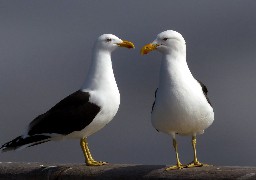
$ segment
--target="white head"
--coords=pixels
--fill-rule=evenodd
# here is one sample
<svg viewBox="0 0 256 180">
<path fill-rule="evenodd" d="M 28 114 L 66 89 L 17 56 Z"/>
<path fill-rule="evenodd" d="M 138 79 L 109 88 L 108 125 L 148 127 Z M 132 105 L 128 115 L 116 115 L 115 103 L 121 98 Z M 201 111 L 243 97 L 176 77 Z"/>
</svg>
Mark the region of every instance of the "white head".
<svg viewBox="0 0 256 180">
<path fill-rule="evenodd" d="M 106 89 L 112 90 L 112 88 L 116 86 L 116 83 L 113 72 L 111 58 L 111 52 L 115 50 L 118 47 L 134 48 L 134 46 L 132 42 L 127 41 L 119 39 L 118 37 L 112 34 L 104 34 L 100 36 L 99 36 L 94 45 L 94 56 L 93 54 L 92 60 L 86 79 L 82 89 L 86 90 L 90 90 L 103 88 L 106 92 Z"/>
<path fill-rule="evenodd" d="M 186 43 L 184 39 L 181 34 L 175 31 L 171 30 L 167 30 L 167 31 L 162 32 L 159 34 L 158 34 L 156 39 L 151 43 L 144 46 L 141 50 L 141 54 L 146 54 L 150 52 L 150 51 L 157 50 L 162 53 L 165 54 L 169 54 L 173 52 L 174 51 L 184 51 L 186 48 Z"/>
<path fill-rule="evenodd" d="M 99 37 L 97 40 L 95 45 L 97 49 L 99 49 L 111 52 L 115 50 L 118 46 L 119 47 L 134 48 L 135 47 L 133 43 L 131 42 L 119 39 L 118 37 L 112 34 L 104 34 L 100 36 Z"/>
</svg>

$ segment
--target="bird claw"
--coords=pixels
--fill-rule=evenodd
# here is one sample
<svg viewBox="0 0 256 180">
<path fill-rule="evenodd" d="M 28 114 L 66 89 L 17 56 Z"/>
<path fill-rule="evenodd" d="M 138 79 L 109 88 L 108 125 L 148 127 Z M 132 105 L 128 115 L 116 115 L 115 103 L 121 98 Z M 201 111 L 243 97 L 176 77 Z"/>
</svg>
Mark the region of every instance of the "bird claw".
<svg viewBox="0 0 256 180">
<path fill-rule="evenodd" d="M 210 165 L 201 163 L 198 161 L 196 162 L 192 162 L 185 166 L 185 168 L 189 168 L 198 167 L 202 167 L 205 166 L 203 167 L 212 166 Z"/>
<path fill-rule="evenodd" d="M 174 170 L 179 170 L 184 168 L 186 166 L 183 166 L 180 162 L 179 164 L 172 166 L 169 167 L 165 169 L 165 171 Z"/>
<path fill-rule="evenodd" d="M 99 161 L 90 161 L 85 163 L 87 164 L 85 165 L 90 166 L 100 166 L 108 164 L 107 162 Z"/>
</svg>

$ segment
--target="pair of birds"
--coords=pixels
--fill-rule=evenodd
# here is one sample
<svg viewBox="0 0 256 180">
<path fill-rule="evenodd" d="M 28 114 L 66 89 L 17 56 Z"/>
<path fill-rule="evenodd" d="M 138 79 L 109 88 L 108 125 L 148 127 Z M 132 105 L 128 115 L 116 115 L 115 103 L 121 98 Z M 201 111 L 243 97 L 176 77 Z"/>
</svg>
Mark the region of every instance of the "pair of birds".
<svg viewBox="0 0 256 180">
<path fill-rule="evenodd" d="M 122 40 L 111 34 L 103 34 L 97 40 L 94 47 L 94 52 L 90 68 L 85 81 L 81 89 L 70 95 L 62 100 L 45 113 L 40 115 L 31 122 L 24 134 L 1 146 L 3 152 L 36 145 L 49 141 L 70 138 L 80 139 L 80 143 L 85 159 L 86 166 L 100 166 L 108 163 L 100 161 L 95 161 L 90 152 L 86 138 L 101 129 L 112 120 L 118 110 L 120 102 L 120 96 L 113 72 L 111 58 L 111 53 L 118 47 L 135 48 L 132 42 Z M 153 50 L 157 50 L 163 54 L 160 72 L 160 78 L 159 85 L 155 94 L 155 101 L 152 108 L 151 118 L 152 124 L 157 130 L 172 136 L 173 140 L 173 144 L 176 154 L 177 164 L 165 170 L 180 169 L 184 167 L 193 167 L 204 166 L 198 161 L 196 151 L 196 135 L 201 134 L 211 125 L 214 119 L 214 114 L 213 109 L 207 97 L 207 89 L 205 85 L 194 78 L 189 69 L 186 60 L 186 46 L 185 41 L 181 34 L 172 30 L 167 30 L 157 35 L 155 40 L 141 49 L 141 54 L 146 54 Z M 177 142 L 175 138 L 176 134 L 192 136 L 192 144 L 194 152 L 194 160 L 190 164 L 183 166 L 180 162 L 178 154 Z"/>
</svg>

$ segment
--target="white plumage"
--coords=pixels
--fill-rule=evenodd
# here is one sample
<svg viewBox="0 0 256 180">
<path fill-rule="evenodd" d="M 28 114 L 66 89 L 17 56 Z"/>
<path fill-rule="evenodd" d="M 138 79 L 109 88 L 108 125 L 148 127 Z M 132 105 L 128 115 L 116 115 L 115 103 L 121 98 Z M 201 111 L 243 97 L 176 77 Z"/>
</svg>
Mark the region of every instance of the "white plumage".
<svg viewBox="0 0 256 180">
<path fill-rule="evenodd" d="M 72 138 L 80 139 L 80 144 L 84 154 L 87 165 L 96 166 L 107 164 L 104 162 L 98 162 L 93 159 L 89 150 L 86 138 L 101 129 L 113 119 L 118 110 L 120 102 L 120 94 L 115 79 L 112 67 L 111 54 L 117 47 L 135 48 L 134 47 L 133 43 L 119 39 L 117 36 L 110 34 L 102 34 L 97 40 L 94 47 L 93 55 L 91 65 L 85 81 L 81 89 L 66 97 L 45 113 L 41 114 L 30 123 L 26 131 L 23 135 L 19 136 L 11 141 L 6 143 L 1 147 L 2 151 L 7 151 L 32 146 L 53 140 Z"/>
<path fill-rule="evenodd" d="M 175 137 L 176 134 L 193 136 L 194 141 L 197 134 L 202 134 L 206 128 L 207 128 L 213 123 L 214 117 L 213 109 L 207 97 L 207 88 L 200 82 L 194 78 L 186 62 L 186 44 L 182 35 L 175 31 L 167 30 L 157 35 L 157 38 L 152 43 L 147 45 L 142 48 L 141 53 L 146 54 L 153 50 L 158 50 L 163 54 L 160 71 L 159 82 L 151 117 L 152 125 L 159 131 L 172 135 L 176 147 Z M 178 165 L 169 169 L 182 168 L 177 162 Z M 195 161 L 195 164 L 200 163 Z"/>
<path fill-rule="evenodd" d="M 81 131 L 79 132 L 70 133 L 69 137 L 80 138 L 85 138 L 98 131 L 101 129 L 113 119 L 117 112 L 120 104 L 120 95 L 113 71 L 111 58 L 111 54 L 118 46 L 117 44 L 123 43 L 123 41 L 114 35 L 110 34 L 105 34 L 100 36 L 94 47 L 93 55 L 93 59 L 88 73 L 85 81 L 81 89 L 84 92 L 89 92 L 90 96 L 89 101 L 94 104 L 98 105 L 101 109 L 99 113 L 95 117 L 92 122 Z M 112 40 L 108 43 L 106 43 L 107 39 Z"/>
<path fill-rule="evenodd" d="M 176 133 L 183 135 L 193 135 L 198 133 L 201 134 L 207 128 L 212 124 L 214 117 L 213 109 L 207 100 L 198 81 L 193 77 L 188 67 L 186 62 L 185 55 L 181 54 L 180 56 L 176 57 L 168 56 L 164 56 L 161 64 L 160 73 L 160 79 L 158 89 L 156 95 L 155 104 L 154 108 L 152 112 L 152 123 L 154 127 L 158 130 L 168 134 L 172 135 Z"/>
</svg>

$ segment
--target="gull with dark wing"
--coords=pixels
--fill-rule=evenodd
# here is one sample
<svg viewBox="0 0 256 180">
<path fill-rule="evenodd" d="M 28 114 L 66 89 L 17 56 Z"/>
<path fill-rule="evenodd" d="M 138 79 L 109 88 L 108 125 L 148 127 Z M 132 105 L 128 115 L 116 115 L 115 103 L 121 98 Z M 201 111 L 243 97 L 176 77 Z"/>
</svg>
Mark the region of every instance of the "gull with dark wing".
<svg viewBox="0 0 256 180">
<path fill-rule="evenodd" d="M 198 161 L 196 151 L 196 135 L 201 133 L 213 123 L 214 117 L 214 112 L 208 97 L 207 96 L 208 91 L 205 85 L 201 82 L 194 78 L 186 62 L 186 44 L 184 39 L 180 33 L 172 30 L 167 30 L 157 35 L 157 38 L 151 43 L 144 46 L 141 50 L 141 54 L 146 54 L 153 50 L 157 50 L 163 55 L 161 63 L 159 84 L 155 96 L 155 101 L 152 108 L 151 118 L 152 124 L 155 128 L 157 130 L 172 136 L 173 140 L 173 144 L 176 154 L 177 164 L 166 169 L 168 170 L 181 169 L 184 167 L 197 167 L 205 165 Z M 180 162 L 178 154 L 178 148 L 176 138 L 176 134 L 190 136 L 192 136 L 192 145 L 194 152 L 194 160 L 190 164 L 183 166 Z"/>
<path fill-rule="evenodd" d="M 86 166 L 98 166 L 106 164 L 105 162 L 97 161 L 93 159 L 89 150 L 86 138 L 91 135 L 100 130 L 112 120 L 116 114 L 118 110 L 120 102 L 120 96 L 117 84 L 113 73 L 111 57 L 111 53 L 119 47 L 134 48 L 133 43 L 119 39 L 117 36 L 110 34 L 102 34 L 97 40 L 94 46 L 94 50 L 91 64 L 85 82 L 80 89 L 62 100 L 45 113 L 40 115 L 30 123 L 25 133 L 9 142 L 3 144 L 1 148 L 3 152 L 36 145 L 53 140 L 72 139 L 80 139 L 80 144 L 85 157 Z"/>
</svg>

